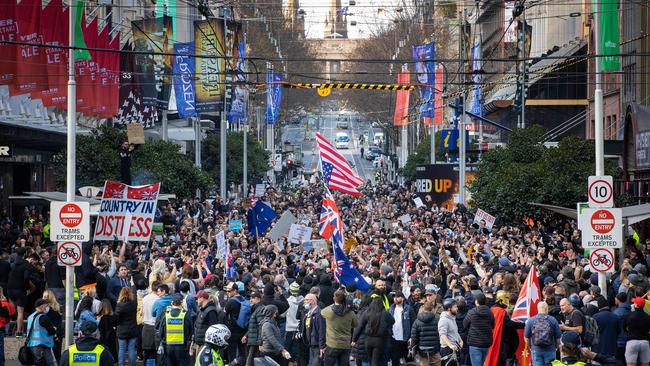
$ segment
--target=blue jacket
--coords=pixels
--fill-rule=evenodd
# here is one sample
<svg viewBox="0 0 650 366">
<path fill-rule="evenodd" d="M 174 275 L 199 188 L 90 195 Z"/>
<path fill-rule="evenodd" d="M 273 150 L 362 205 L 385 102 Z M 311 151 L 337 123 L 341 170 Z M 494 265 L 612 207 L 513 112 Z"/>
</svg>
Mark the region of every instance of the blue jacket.
<svg viewBox="0 0 650 366">
<path fill-rule="evenodd" d="M 172 305 L 171 304 L 172 300 L 172 295 L 166 295 L 156 300 L 152 308 L 152 314 L 154 318 L 158 318 L 159 315 L 164 313 L 165 312 L 167 307 Z"/>
<path fill-rule="evenodd" d="M 615 356 L 617 347 L 617 339 L 621 329 L 620 320 L 618 316 L 613 313 L 609 308 L 604 308 L 592 316 L 598 325 L 600 335 L 598 344 L 592 347 L 592 350 L 597 353 L 609 356 Z"/>
<path fill-rule="evenodd" d="M 106 297 L 114 304 L 116 304 L 119 293 L 123 287 L 120 277 L 115 276 L 108 281 L 106 293 Z M 130 279 L 127 277 L 125 280 L 128 286 L 130 287 Z M 135 294 L 135 291 L 132 292 Z"/>
<path fill-rule="evenodd" d="M 620 323 L 620 332 L 617 339 L 617 347 L 621 348 L 625 348 L 627 341 L 628 336 L 625 330 L 624 326 L 624 322 L 627 317 L 631 312 L 631 304 L 626 302 L 619 305 L 612 312 L 619 317 Z"/>
<path fill-rule="evenodd" d="M 415 320 L 416 316 L 415 312 L 412 307 L 404 302 L 403 305 L 402 319 L 403 339 L 404 341 L 408 341 L 411 336 L 411 331 L 412 325 Z M 390 315 L 394 317 L 395 307 L 395 303 L 389 307 L 389 311 Z"/>
</svg>

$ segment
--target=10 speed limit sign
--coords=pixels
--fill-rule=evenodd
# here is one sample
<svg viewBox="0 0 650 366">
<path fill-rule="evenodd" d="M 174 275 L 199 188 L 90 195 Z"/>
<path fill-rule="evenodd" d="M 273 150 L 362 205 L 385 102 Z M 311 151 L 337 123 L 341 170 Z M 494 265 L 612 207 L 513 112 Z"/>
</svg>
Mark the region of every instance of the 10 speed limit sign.
<svg viewBox="0 0 650 366">
<path fill-rule="evenodd" d="M 594 208 L 610 208 L 614 207 L 613 190 L 613 180 L 611 176 L 590 176 L 588 179 L 588 198 L 589 207 Z"/>
</svg>

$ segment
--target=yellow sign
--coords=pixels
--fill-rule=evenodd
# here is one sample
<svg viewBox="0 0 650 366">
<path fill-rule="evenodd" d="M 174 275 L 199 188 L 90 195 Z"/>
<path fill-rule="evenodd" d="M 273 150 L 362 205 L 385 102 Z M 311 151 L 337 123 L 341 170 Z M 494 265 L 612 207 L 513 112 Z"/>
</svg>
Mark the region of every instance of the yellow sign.
<svg viewBox="0 0 650 366">
<path fill-rule="evenodd" d="M 324 85 L 321 85 L 317 90 L 318 94 L 323 97 L 324 97 L 328 96 L 331 92 L 331 87 L 328 87 Z"/>
</svg>

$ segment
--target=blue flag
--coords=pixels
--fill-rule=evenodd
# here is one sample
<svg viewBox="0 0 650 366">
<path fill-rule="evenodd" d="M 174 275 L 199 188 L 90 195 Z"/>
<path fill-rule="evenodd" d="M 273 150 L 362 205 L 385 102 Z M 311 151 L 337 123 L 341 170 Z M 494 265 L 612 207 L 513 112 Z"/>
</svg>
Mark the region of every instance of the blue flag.
<svg viewBox="0 0 650 366">
<path fill-rule="evenodd" d="M 419 84 L 427 86 L 419 87 L 421 103 L 419 109 L 421 117 L 434 117 L 435 69 L 435 45 L 432 41 L 431 43 L 419 45 L 414 45 L 412 48 L 412 55 L 415 62 L 415 71 Z"/>
<path fill-rule="evenodd" d="M 343 250 L 343 239 L 342 234 L 338 229 L 334 229 L 332 236 L 332 244 L 334 248 L 334 252 L 336 263 L 335 273 L 340 283 L 346 286 L 349 285 L 354 285 L 359 290 L 365 292 L 369 290 L 370 286 L 355 267 L 351 263 Z"/>
<path fill-rule="evenodd" d="M 271 226 L 273 220 L 278 214 L 267 204 L 259 200 L 257 200 L 248 210 L 248 229 L 250 234 L 256 237 L 263 236 L 264 232 Z"/>
<path fill-rule="evenodd" d="M 280 83 L 283 79 L 282 74 L 269 71 L 267 74 L 267 101 L 266 124 L 274 125 L 277 120 L 279 115 L 280 106 L 282 95 L 282 84 Z"/>
<path fill-rule="evenodd" d="M 474 114 L 482 117 L 482 105 L 481 82 L 481 77 L 480 73 L 475 73 L 472 75 L 473 87 L 473 98 L 471 106 L 471 112 Z M 473 58 L 473 71 L 481 71 L 481 42 L 475 44 L 472 48 Z"/>
<path fill-rule="evenodd" d="M 187 43 L 175 43 L 174 48 L 175 55 L 173 60 L 174 88 L 176 101 L 176 105 L 180 118 L 194 117 L 198 115 L 195 107 L 195 86 L 194 81 L 195 59 L 192 57 L 183 55 L 194 55 L 194 42 Z"/>
</svg>

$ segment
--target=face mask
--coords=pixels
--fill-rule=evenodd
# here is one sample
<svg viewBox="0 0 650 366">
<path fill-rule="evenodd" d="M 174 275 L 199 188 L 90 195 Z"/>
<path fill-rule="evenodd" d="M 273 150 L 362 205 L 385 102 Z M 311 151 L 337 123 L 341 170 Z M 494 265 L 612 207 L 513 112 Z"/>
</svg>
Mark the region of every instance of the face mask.
<svg viewBox="0 0 650 366">
<path fill-rule="evenodd" d="M 50 306 L 46 307 L 44 312 L 47 313 L 50 311 L 50 307 L 48 307 Z"/>
<path fill-rule="evenodd" d="M 306 310 L 310 310 L 311 306 L 309 303 L 304 303 L 304 307 Z"/>
</svg>

